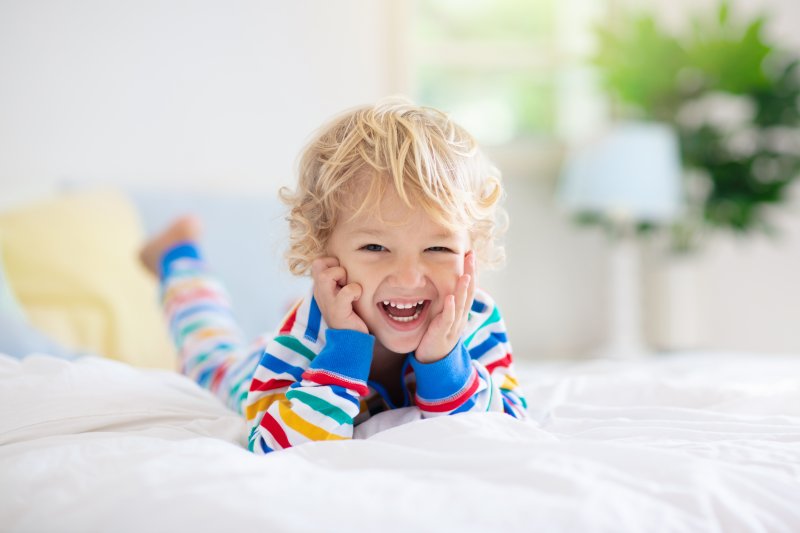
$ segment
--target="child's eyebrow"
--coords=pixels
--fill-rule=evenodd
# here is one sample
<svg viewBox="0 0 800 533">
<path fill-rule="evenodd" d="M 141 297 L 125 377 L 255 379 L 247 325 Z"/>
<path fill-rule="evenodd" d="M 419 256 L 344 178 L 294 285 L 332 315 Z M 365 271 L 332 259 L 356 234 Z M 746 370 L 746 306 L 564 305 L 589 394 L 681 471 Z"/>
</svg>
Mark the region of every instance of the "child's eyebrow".
<svg viewBox="0 0 800 533">
<path fill-rule="evenodd" d="M 385 232 L 379 228 L 356 228 L 351 231 L 351 235 L 357 237 L 363 236 L 380 237 L 385 236 Z M 437 240 L 447 240 L 455 237 L 455 232 L 444 230 L 429 235 L 429 238 Z"/>
<path fill-rule="evenodd" d="M 351 233 L 352 235 L 357 236 L 365 235 L 367 236 L 380 237 L 384 235 L 384 232 L 379 229 L 369 228 L 360 228 L 354 229 Z"/>
</svg>

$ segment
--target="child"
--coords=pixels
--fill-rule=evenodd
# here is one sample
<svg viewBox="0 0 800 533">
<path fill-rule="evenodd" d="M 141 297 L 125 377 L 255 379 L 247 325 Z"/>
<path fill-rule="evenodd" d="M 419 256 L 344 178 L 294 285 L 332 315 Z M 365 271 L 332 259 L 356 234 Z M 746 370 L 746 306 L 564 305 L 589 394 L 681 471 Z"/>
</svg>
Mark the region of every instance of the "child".
<svg viewBox="0 0 800 533">
<path fill-rule="evenodd" d="M 510 348 L 502 318 L 490 296 L 476 288 L 476 259 L 496 263 L 501 252 L 495 243 L 501 186 L 471 136 L 440 112 L 394 99 L 348 112 L 323 129 L 304 151 L 296 191 L 280 191 L 290 209 L 289 269 L 296 275 L 311 273 L 314 292 L 293 307 L 273 337 L 260 339 L 246 352 L 222 289 L 208 273 L 197 244 L 200 233 L 198 221 L 190 216 L 180 219 L 144 247 L 141 258 L 148 268 L 161 276 L 164 306 L 185 372 L 244 415 L 252 427 L 248 448 L 261 454 L 311 441 L 352 438 L 354 426 L 383 411 L 406 407 L 429 417 L 472 411 L 503 411 L 517 418 L 525 417 L 525 405 L 512 372 Z"/>
</svg>

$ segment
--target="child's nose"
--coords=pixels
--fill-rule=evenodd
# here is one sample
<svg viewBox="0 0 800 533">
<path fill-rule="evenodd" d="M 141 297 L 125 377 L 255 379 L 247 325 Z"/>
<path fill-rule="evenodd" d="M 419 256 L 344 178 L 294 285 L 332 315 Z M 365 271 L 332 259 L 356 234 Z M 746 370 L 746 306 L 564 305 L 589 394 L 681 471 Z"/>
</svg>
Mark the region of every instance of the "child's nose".
<svg viewBox="0 0 800 533">
<path fill-rule="evenodd" d="M 424 285 L 425 275 L 423 265 L 418 261 L 414 259 L 403 259 L 396 262 L 392 277 L 392 282 L 396 285 L 403 288 L 418 287 Z"/>
</svg>

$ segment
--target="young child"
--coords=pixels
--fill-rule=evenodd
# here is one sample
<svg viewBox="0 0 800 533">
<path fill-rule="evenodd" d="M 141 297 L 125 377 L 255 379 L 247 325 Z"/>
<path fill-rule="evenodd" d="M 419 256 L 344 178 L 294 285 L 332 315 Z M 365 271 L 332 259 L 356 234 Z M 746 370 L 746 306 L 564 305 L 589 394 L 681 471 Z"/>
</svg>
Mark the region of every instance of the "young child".
<svg viewBox="0 0 800 533">
<path fill-rule="evenodd" d="M 289 269 L 296 275 L 311 273 L 314 291 L 292 308 L 274 336 L 258 340 L 248 351 L 243 344 L 223 290 L 209 273 L 197 243 L 201 233 L 197 219 L 184 216 L 144 247 L 141 260 L 161 278 L 165 311 L 186 373 L 243 414 L 252 427 L 248 447 L 259 455 L 311 441 L 352 438 L 354 426 L 383 411 L 406 407 L 426 418 L 472 411 L 498 411 L 523 419 L 526 406 L 513 375 L 511 351 L 502 318 L 490 296 L 476 287 L 477 260 L 490 264 L 502 258 L 494 237 L 499 231 L 501 185 L 496 173 L 486 162 L 472 137 L 440 112 L 394 99 L 348 112 L 322 129 L 303 153 L 296 191 L 281 190 L 282 199 L 290 206 Z"/>
</svg>

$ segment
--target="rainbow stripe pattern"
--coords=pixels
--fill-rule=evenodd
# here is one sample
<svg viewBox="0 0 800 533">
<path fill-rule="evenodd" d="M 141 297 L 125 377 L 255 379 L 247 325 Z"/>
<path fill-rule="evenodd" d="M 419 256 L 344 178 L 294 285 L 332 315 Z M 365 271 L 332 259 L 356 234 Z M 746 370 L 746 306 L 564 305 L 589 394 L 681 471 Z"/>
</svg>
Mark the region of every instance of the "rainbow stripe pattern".
<svg viewBox="0 0 800 533">
<path fill-rule="evenodd" d="M 328 329 L 312 294 L 293 306 L 274 335 L 262 336 L 247 346 L 234 319 L 225 290 L 210 273 L 196 245 L 184 243 L 169 250 L 162 260 L 162 299 L 172 335 L 180 354 L 182 371 L 215 394 L 231 408 L 244 415 L 251 426 L 249 449 L 255 453 L 263 454 L 311 441 L 352 439 L 353 427 L 383 410 L 416 405 L 424 418 L 473 411 L 498 411 L 519 418 L 526 418 L 526 403 L 513 372 L 511 349 L 500 313 L 490 296 L 479 289 L 476 293 L 463 339 L 446 357 L 434 363 L 421 364 L 409 353 L 398 378 L 404 392 L 403 403 L 395 405 L 381 385 L 368 379 L 375 337 L 360 332 Z"/>
</svg>

